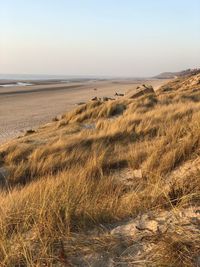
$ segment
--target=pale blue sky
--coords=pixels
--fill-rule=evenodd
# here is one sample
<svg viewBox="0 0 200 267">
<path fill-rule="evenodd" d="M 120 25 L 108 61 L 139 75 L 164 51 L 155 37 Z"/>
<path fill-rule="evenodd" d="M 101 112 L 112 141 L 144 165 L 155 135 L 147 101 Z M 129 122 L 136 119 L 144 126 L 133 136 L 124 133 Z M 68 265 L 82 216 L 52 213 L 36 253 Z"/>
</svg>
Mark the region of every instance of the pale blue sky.
<svg viewBox="0 0 200 267">
<path fill-rule="evenodd" d="M 200 66 L 200 0 L 0 0 L 0 73 L 43 74 L 88 75 L 146 76 L 152 75 L 164 71 L 173 71 Z"/>
</svg>

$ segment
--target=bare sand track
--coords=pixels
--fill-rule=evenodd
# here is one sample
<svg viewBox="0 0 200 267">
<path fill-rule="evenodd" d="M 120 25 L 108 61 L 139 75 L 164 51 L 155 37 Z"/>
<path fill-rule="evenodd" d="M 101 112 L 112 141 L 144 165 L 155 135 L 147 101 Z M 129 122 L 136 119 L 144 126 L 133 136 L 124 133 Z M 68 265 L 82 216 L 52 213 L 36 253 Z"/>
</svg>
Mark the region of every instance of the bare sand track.
<svg viewBox="0 0 200 267">
<path fill-rule="evenodd" d="M 108 80 L 104 81 L 93 81 L 81 82 L 34 85 L 23 87 L 14 87 L 0 88 L 0 144 L 23 133 L 26 130 L 32 128 L 36 128 L 40 125 L 49 121 L 54 117 L 72 109 L 75 108 L 76 104 L 80 102 L 85 102 L 96 96 L 101 97 L 105 96 L 114 98 L 115 92 L 124 93 L 129 90 L 136 88 L 139 84 L 144 83 L 151 84 L 156 89 L 167 81 L 163 80 L 137 81 L 133 80 Z"/>
</svg>

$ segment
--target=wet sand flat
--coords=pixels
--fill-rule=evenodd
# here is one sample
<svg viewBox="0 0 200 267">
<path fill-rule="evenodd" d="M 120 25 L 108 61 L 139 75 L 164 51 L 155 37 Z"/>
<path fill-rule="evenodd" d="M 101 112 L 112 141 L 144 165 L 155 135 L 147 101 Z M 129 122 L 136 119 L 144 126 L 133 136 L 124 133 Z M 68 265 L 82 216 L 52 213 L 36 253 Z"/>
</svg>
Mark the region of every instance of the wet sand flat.
<svg viewBox="0 0 200 267">
<path fill-rule="evenodd" d="M 124 93 L 135 88 L 142 83 L 147 83 L 153 85 L 154 89 L 156 89 L 167 81 L 163 80 L 159 80 L 143 81 L 141 82 L 133 80 L 108 80 L 104 81 L 94 81 L 66 83 L 35 85 L 24 87 L 14 87 L 0 88 L 0 144 L 23 133 L 26 129 L 34 129 L 44 123 L 51 121 L 55 116 L 60 115 L 70 110 L 74 109 L 79 102 L 86 102 L 95 96 L 100 97 L 106 96 L 107 97 L 114 97 L 115 92 Z"/>
</svg>

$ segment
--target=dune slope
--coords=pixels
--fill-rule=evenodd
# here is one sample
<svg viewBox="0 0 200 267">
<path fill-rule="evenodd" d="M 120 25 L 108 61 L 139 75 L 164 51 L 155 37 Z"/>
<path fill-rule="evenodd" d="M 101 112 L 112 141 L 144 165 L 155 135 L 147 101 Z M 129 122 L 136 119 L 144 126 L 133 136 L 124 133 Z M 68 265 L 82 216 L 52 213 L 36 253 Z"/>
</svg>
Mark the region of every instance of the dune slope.
<svg viewBox="0 0 200 267">
<path fill-rule="evenodd" d="M 26 135 L 0 147 L 0 179 L 1 183 L 0 204 L 0 261 L 2 266 L 200 266 L 200 74 L 175 79 L 156 91 L 142 89 L 143 93 L 131 98 L 131 93 L 112 101 L 92 101 L 81 106 L 33 132 L 29 131 Z"/>
</svg>

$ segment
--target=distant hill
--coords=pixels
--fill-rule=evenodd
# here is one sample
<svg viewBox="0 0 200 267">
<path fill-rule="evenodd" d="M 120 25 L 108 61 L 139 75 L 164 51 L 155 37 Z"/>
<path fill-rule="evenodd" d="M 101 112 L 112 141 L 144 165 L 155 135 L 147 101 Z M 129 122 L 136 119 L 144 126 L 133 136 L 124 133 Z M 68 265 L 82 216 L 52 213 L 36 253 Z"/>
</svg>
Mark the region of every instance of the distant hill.
<svg viewBox="0 0 200 267">
<path fill-rule="evenodd" d="M 188 70 L 184 70 L 179 72 L 165 72 L 161 73 L 158 75 L 153 77 L 153 78 L 162 79 L 169 79 L 179 77 L 191 75 L 195 75 L 199 73 L 200 73 L 200 69 L 186 69 Z"/>
</svg>

